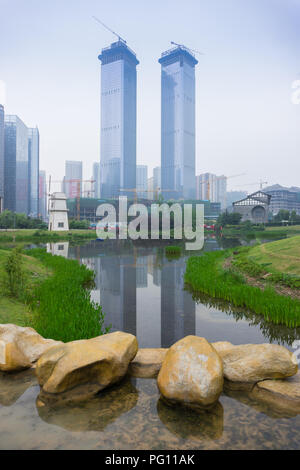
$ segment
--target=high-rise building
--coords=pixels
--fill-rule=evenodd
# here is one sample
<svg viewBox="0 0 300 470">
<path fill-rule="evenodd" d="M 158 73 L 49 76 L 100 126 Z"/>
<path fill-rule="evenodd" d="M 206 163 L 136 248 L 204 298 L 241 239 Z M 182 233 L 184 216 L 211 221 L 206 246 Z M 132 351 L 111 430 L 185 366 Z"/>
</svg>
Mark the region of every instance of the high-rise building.
<svg viewBox="0 0 300 470">
<path fill-rule="evenodd" d="M 195 199 L 195 100 L 195 67 L 198 62 L 191 51 L 182 46 L 180 46 L 163 53 L 159 61 L 161 65 L 161 183 L 162 191 L 168 191 L 164 197 L 179 199 L 180 198 L 191 199 Z"/>
<path fill-rule="evenodd" d="M 28 128 L 28 150 L 29 172 L 29 215 L 32 217 L 38 217 L 39 211 L 39 132 L 37 127 L 35 128 Z"/>
<path fill-rule="evenodd" d="M 14 115 L 5 115 L 5 145 L 4 156 L 5 160 L 4 169 L 4 208 L 15 212 L 29 214 L 29 170 L 28 147 L 28 129 L 19 117 Z"/>
<path fill-rule="evenodd" d="M 132 196 L 132 192 L 125 193 L 124 189 L 134 189 L 136 185 L 136 98 L 137 78 L 136 67 L 139 63 L 134 52 L 120 39 L 103 50 L 99 58 L 102 64 L 101 69 L 101 146 L 100 189 L 102 198 L 115 198 L 123 195 Z"/>
<path fill-rule="evenodd" d="M 219 202 L 217 201 L 216 200 L 216 185 L 217 177 L 215 174 L 209 173 L 205 173 L 196 177 L 196 196 L 197 200 L 208 200 L 212 202 Z"/>
<path fill-rule="evenodd" d="M 148 182 L 148 167 L 144 165 L 137 165 L 136 170 L 136 184 L 137 194 L 139 198 L 143 198 L 145 199 L 149 196 L 147 196 Z"/>
<path fill-rule="evenodd" d="M 156 199 L 155 198 L 154 181 L 154 177 L 153 176 L 149 178 L 148 179 L 147 184 L 148 194 L 148 198 L 146 199 L 152 200 Z"/>
<path fill-rule="evenodd" d="M 4 207 L 4 109 L 3 105 L 0 104 L 0 213 L 1 213 Z"/>
<path fill-rule="evenodd" d="M 96 162 L 93 165 L 93 178 L 94 182 L 93 184 L 94 190 L 93 197 L 99 199 L 100 197 L 100 163 Z"/>
<path fill-rule="evenodd" d="M 196 196 L 197 200 L 208 200 L 214 203 L 221 203 L 221 210 L 225 210 L 227 205 L 226 203 L 227 185 L 227 177 L 223 175 L 219 176 L 211 173 L 204 173 L 196 177 Z"/>
<path fill-rule="evenodd" d="M 44 220 L 48 219 L 47 218 L 47 189 L 46 176 L 46 172 L 44 171 L 39 171 L 39 217 L 40 217 Z"/>
<path fill-rule="evenodd" d="M 82 195 L 82 161 L 65 161 L 65 176 L 63 186 L 64 186 L 63 191 L 66 195 L 67 199 L 71 199 Z"/>
</svg>

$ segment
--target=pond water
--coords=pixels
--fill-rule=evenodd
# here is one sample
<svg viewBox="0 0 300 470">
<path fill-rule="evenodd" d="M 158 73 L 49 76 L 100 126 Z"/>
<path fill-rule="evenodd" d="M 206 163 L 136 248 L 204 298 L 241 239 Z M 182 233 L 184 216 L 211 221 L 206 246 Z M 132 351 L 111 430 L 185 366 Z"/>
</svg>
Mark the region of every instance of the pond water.
<svg viewBox="0 0 300 470">
<path fill-rule="evenodd" d="M 215 409 L 209 413 L 199 414 L 179 409 L 171 409 L 160 400 L 155 379 L 126 378 L 121 384 L 103 392 L 92 400 L 78 404 L 43 406 L 38 399 L 39 389 L 33 372 L 28 371 L 12 376 L 0 375 L 0 449 L 229 449 L 299 449 L 300 416 L 275 404 L 261 403 L 245 392 L 225 391 Z M 168 347 L 179 339 L 190 334 L 204 337 L 211 341 L 227 340 L 235 344 L 272 342 L 282 344 L 291 349 L 293 341 L 300 338 L 300 331 L 268 324 L 260 317 L 203 296 L 195 296 L 184 288 L 185 254 L 177 259 L 168 259 L 165 255 L 164 244 L 145 244 L 126 242 L 102 242 L 92 241 L 85 245 L 73 246 L 61 242 L 47 247 L 53 253 L 77 259 L 96 271 L 96 283 L 92 298 L 101 304 L 106 315 L 106 324 L 111 326 L 112 331 L 120 330 L 132 333 L 137 336 L 140 347 Z M 223 246 L 232 246 L 242 243 L 237 240 L 218 240 L 211 238 L 205 241 L 205 250 L 216 250 Z"/>
</svg>

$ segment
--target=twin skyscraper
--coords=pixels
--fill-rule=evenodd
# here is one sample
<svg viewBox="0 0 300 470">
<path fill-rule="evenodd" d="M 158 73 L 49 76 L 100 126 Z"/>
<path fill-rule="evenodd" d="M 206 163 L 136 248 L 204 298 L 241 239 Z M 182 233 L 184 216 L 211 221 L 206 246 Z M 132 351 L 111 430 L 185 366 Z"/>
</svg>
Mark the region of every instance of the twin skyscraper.
<svg viewBox="0 0 300 470">
<path fill-rule="evenodd" d="M 101 147 L 100 170 L 100 184 L 101 198 L 115 198 L 124 195 L 132 198 L 136 185 L 136 176 L 137 70 L 138 61 L 135 53 L 129 48 L 125 42 L 120 39 L 103 50 L 99 58 L 102 64 L 101 71 Z M 195 160 L 195 67 L 198 62 L 192 52 L 183 46 L 177 46 L 161 54 L 159 61 L 161 68 L 161 192 L 165 199 L 195 199 L 196 195 Z"/>
</svg>

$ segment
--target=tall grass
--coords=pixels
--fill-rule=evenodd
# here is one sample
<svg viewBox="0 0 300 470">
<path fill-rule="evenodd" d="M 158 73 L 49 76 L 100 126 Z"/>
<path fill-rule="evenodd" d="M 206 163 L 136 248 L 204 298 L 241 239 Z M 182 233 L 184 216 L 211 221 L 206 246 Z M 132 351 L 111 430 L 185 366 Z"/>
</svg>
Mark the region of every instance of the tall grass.
<svg viewBox="0 0 300 470">
<path fill-rule="evenodd" d="M 246 284 L 242 276 L 230 270 L 225 270 L 222 266 L 225 260 L 231 253 L 230 249 L 229 251 L 210 252 L 198 257 L 192 257 L 188 259 L 185 277 L 185 281 L 195 292 L 202 292 L 218 299 L 223 299 L 230 302 L 234 307 L 243 307 L 264 316 L 265 320 L 277 324 L 281 324 L 293 328 L 300 326 L 300 302 L 295 299 L 277 294 L 273 288 L 269 287 L 264 290 Z"/>
<path fill-rule="evenodd" d="M 166 255 L 169 256 L 175 256 L 177 257 L 181 255 L 181 247 L 179 246 L 167 246 L 165 249 Z"/>
<path fill-rule="evenodd" d="M 81 265 L 75 260 L 71 260 L 58 256 L 53 256 L 42 249 L 33 249 L 29 251 L 30 256 L 37 258 L 48 268 L 52 271 L 51 275 L 36 287 L 28 299 L 32 312 L 32 325 L 42 336 L 65 342 L 81 339 L 86 339 L 98 336 L 108 331 L 103 327 L 104 321 L 104 316 L 101 306 L 90 300 L 90 291 L 94 282 L 94 272 Z"/>
</svg>

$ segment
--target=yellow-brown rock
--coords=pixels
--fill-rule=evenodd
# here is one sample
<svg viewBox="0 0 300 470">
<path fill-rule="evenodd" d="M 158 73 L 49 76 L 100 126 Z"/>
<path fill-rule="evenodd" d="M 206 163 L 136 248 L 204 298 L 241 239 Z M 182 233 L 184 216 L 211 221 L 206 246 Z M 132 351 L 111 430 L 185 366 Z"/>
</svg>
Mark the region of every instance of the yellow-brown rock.
<svg viewBox="0 0 300 470">
<path fill-rule="evenodd" d="M 19 371 L 31 367 L 39 358 L 43 353 L 53 346 L 61 343 L 50 339 L 45 339 L 37 333 L 34 329 L 22 327 L 11 324 L 0 324 L 0 370 L 7 372 Z"/>
<path fill-rule="evenodd" d="M 187 336 L 173 345 L 168 351 L 166 355 L 159 373 L 157 383 L 162 396 L 169 404 L 179 404 L 191 408 L 207 408 L 213 406 L 217 401 L 222 391 L 223 385 L 223 368 L 221 359 L 213 347 L 206 339 L 195 336 Z"/>
<path fill-rule="evenodd" d="M 41 357 L 37 363 L 36 372 L 39 383 L 43 388 L 43 393 L 53 394 L 64 393 L 79 387 L 83 395 L 85 386 L 91 392 L 96 393 L 104 388 L 121 380 L 127 372 L 129 363 L 136 355 L 138 348 L 137 340 L 133 335 L 121 332 L 115 332 L 91 339 L 72 342 L 52 348 Z"/>
<path fill-rule="evenodd" d="M 300 371 L 295 376 L 282 380 L 267 380 L 259 382 L 256 384 L 251 393 L 253 397 L 269 405 L 285 410 L 290 410 L 296 414 L 300 414 Z"/>
<path fill-rule="evenodd" d="M 298 372 L 298 367 L 296 357 L 285 347 L 273 344 L 261 344 L 255 345 L 251 344 L 236 346 L 228 344 L 224 346 L 214 343 L 214 345 L 223 362 L 224 376 L 227 380 L 234 382 L 247 383 L 254 383 L 268 379 L 280 379 L 289 377 L 294 375 Z"/>
<path fill-rule="evenodd" d="M 164 348 L 143 348 L 138 350 L 137 354 L 133 360 L 130 364 L 129 369 L 130 374 L 135 377 L 144 378 L 152 378 L 156 377 L 159 372 L 168 349 Z"/>
</svg>

